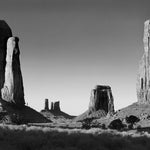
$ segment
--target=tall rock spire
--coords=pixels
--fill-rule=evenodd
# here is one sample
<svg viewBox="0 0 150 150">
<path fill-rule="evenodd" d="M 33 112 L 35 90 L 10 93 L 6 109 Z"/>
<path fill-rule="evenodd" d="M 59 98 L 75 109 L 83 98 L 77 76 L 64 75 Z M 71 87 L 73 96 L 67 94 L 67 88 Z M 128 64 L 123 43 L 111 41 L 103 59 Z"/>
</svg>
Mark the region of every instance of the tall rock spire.
<svg viewBox="0 0 150 150">
<path fill-rule="evenodd" d="M 5 79 L 5 73 L 6 57 L 7 41 L 9 37 L 12 37 L 12 32 L 10 28 L 7 23 L 3 20 L 0 20 L 0 89 L 4 88 L 3 87 L 3 86 Z M 0 93 L 0 99 L 1 97 L 1 91 Z"/>
<path fill-rule="evenodd" d="M 148 21 L 145 21 L 144 26 L 144 35 L 143 39 L 144 47 L 144 53 L 139 65 L 139 71 L 137 79 L 137 94 L 138 102 L 141 103 L 150 103 L 150 20 L 146 20 Z"/>
<path fill-rule="evenodd" d="M 24 94 L 23 81 L 20 66 L 19 54 L 20 54 L 18 43 L 19 39 L 15 37 L 10 37 L 7 42 L 7 50 L 6 57 L 5 74 L 5 79 L 3 88 L 1 90 L 2 99 L 8 102 L 14 103 L 16 105 L 20 107 L 24 105 Z"/>
<path fill-rule="evenodd" d="M 25 106 L 23 105 L 25 104 L 24 97 L 24 92 L 22 75 L 20 65 L 19 54 L 20 56 L 19 46 L 18 41 L 19 43 L 19 39 L 16 37 L 12 37 L 12 32 L 10 28 L 6 22 L 2 20 L 0 20 L 0 98 L 4 100 L 5 101 L 12 103 L 19 107 Z"/>
</svg>

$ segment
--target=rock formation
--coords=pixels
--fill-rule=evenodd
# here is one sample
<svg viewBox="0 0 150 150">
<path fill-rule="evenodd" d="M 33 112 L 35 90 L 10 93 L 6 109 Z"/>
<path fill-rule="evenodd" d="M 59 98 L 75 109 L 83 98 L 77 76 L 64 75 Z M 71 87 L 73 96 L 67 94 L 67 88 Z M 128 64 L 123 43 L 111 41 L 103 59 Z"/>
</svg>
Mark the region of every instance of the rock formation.
<svg viewBox="0 0 150 150">
<path fill-rule="evenodd" d="M 5 74 L 5 79 L 3 87 L 1 90 L 1 93 L 2 99 L 8 102 L 13 103 L 19 107 L 25 106 L 24 105 L 24 94 L 23 81 L 20 66 L 19 54 L 20 54 L 18 43 L 19 39 L 15 37 L 10 37 L 7 42 L 7 50 L 6 57 Z"/>
<path fill-rule="evenodd" d="M 53 110 L 56 111 L 60 111 L 60 103 L 61 102 L 57 101 L 53 103 Z"/>
<path fill-rule="evenodd" d="M 48 99 L 45 99 L 45 110 L 48 111 L 49 109 L 49 103 Z"/>
<path fill-rule="evenodd" d="M 138 102 L 141 103 L 150 103 L 150 20 L 147 20 L 144 24 L 144 35 L 143 39 L 144 47 L 144 53 L 139 65 L 139 71 L 137 79 L 137 94 Z"/>
<path fill-rule="evenodd" d="M 25 103 L 24 98 L 24 93 L 22 76 L 20 66 L 19 53 L 20 55 L 19 47 L 18 45 L 19 39 L 15 37 L 12 37 L 12 33 L 10 28 L 7 24 L 6 22 L 1 20 L 0 23 L 0 90 L 1 88 L 0 97 L 1 99 L 7 102 L 15 104 L 18 107 L 23 107 Z"/>
<path fill-rule="evenodd" d="M 51 103 L 51 109 L 49 109 L 49 100 L 47 99 L 45 99 L 45 105 L 44 110 L 41 111 L 61 111 L 60 108 L 60 101 L 52 102 Z"/>
<path fill-rule="evenodd" d="M 12 32 L 10 28 L 7 23 L 3 20 L 0 20 L 0 89 L 2 89 L 5 81 L 5 73 L 6 57 L 7 41 L 9 37 L 12 37 Z M 1 91 L 0 93 L 0 99 L 1 97 Z"/>
<path fill-rule="evenodd" d="M 55 109 L 54 108 L 54 105 L 52 101 L 51 103 L 51 110 Z"/>
<path fill-rule="evenodd" d="M 99 85 L 95 87 L 96 88 L 92 90 L 90 100 L 89 109 L 89 113 L 91 113 L 99 110 L 103 110 L 107 113 L 112 114 L 114 113 L 114 102 L 111 89 L 109 86 L 101 86 Z"/>
<path fill-rule="evenodd" d="M 5 21 L 1 20 L 0 21 L 0 117 L 0 123 L 17 123 L 17 124 L 38 122 L 36 123 L 45 122 L 51 122 L 42 115 L 33 109 L 29 107 L 25 106 L 24 93 L 23 81 L 22 76 L 20 65 L 20 61 L 19 57 L 20 53 L 19 46 L 19 39 L 16 37 L 12 37 L 12 32 L 10 28 Z"/>
<path fill-rule="evenodd" d="M 50 121 L 52 119 L 53 121 L 54 117 L 56 119 L 62 118 L 60 119 L 65 118 L 63 119 L 67 118 L 65 119 L 71 119 L 75 117 L 76 116 L 72 116 L 62 111 L 61 112 L 60 105 L 60 101 L 55 101 L 57 102 L 51 102 L 51 109 L 50 110 L 45 108 L 49 108 L 47 107 L 44 108 L 46 109 L 41 110 L 41 114 L 43 114 L 46 118 L 50 118 Z M 47 102 L 46 106 L 48 104 Z M 46 102 L 48 99 L 45 101 Z"/>
<path fill-rule="evenodd" d="M 79 121 L 83 120 L 87 118 L 99 118 L 113 115 L 114 113 L 114 102 L 112 94 L 111 88 L 112 87 L 108 86 L 97 85 L 91 92 L 91 94 L 89 106 L 88 110 L 82 114 L 78 116 L 73 120 L 75 121 Z"/>
</svg>

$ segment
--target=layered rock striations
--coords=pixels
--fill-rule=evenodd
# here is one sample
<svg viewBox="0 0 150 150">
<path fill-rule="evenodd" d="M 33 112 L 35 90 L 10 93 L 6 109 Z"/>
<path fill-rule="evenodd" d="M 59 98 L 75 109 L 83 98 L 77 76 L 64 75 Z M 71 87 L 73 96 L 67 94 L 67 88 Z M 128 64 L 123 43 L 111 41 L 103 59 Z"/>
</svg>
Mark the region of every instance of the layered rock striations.
<svg viewBox="0 0 150 150">
<path fill-rule="evenodd" d="M 147 20 L 144 24 L 144 35 L 143 39 L 144 47 L 144 53 L 140 62 L 139 67 L 139 71 L 137 79 L 137 87 L 136 85 L 137 90 L 137 94 L 138 102 L 141 103 L 150 103 L 150 20 Z"/>
</svg>

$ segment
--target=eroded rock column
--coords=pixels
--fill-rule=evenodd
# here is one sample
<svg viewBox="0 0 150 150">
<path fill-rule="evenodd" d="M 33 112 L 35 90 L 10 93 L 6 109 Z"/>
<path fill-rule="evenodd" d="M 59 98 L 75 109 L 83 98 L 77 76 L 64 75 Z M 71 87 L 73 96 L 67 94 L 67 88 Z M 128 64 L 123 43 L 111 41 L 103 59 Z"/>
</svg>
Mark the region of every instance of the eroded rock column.
<svg viewBox="0 0 150 150">
<path fill-rule="evenodd" d="M 24 106 L 25 102 L 24 101 L 24 94 L 23 81 L 21 72 L 19 56 L 20 54 L 19 47 L 18 45 L 19 39 L 15 37 L 10 37 L 7 42 L 7 51 L 6 58 L 5 75 L 5 79 L 3 87 L 1 90 L 2 99 L 8 102 L 13 103 L 17 106 L 20 107 Z"/>
<path fill-rule="evenodd" d="M 114 113 L 114 102 L 111 89 L 109 86 L 101 86 L 99 85 L 95 87 L 91 92 L 91 94 L 89 106 L 89 111 L 90 113 L 95 112 L 99 110 L 104 110 L 106 113 L 107 115 L 107 113 L 112 114 Z"/>
<path fill-rule="evenodd" d="M 143 39 L 144 49 L 144 53 L 139 65 L 139 70 L 137 78 L 137 87 L 136 85 L 137 90 L 137 94 L 138 102 L 141 103 L 150 103 L 150 20 L 146 20 L 148 21 L 145 21 L 144 26 L 144 34 Z"/>
</svg>

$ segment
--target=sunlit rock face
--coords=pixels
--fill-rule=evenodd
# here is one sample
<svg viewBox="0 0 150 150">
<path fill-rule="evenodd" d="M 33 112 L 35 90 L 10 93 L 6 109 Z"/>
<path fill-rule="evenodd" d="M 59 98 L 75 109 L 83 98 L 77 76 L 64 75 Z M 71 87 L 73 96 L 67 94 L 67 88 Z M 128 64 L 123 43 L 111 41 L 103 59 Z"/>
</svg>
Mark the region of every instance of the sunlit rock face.
<svg viewBox="0 0 150 150">
<path fill-rule="evenodd" d="M 137 87 L 136 85 L 137 90 L 137 94 L 138 102 L 141 103 L 150 103 L 150 20 L 147 20 L 144 24 L 144 35 L 143 39 L 144 47 L 144 53 L 139 65 L 139 70 L 137 78 Z"/>
<path fill-rule="evenodd" d="M 10 28 L 6 22 L 2 20 L 0 20 L 0 87 L 1 91 L 0 94 L 0 98 L 7 102 L 14 103 L 15 105 L 20 107 L 24 106 L 25 102 L 24 101 L 24 93 L 22 76 L 20 66 L 20 62 L 19 57 L 20 53 L 18 44 L 19 40 L 18 38 L 14 37 L 12 37 L 12 32 Z"/>
<path fill-rule="evenodd" d="M 91 92 L 91 94 L 89 106 L 89 113 L 95 112 L 99 110 L 103 110 L 107 113 L 105 114 L 113 114 L 114 112 L 114 102 L 111 89 L 109 86 L 105 86 L 97 85 Z"/>
<path fill-rule="evenodd" d="M 19 57 L 20 53 L 18 44 L 19 40 L 18 38 L 14 37 L 10 37 L 7 42 L 6 64 L 5 67 L 5 79 L 3 87 L 1 90 L 1 95 L 3 100 L 13 103 L 19 107 L 25 106 L 24 105 L 24 92 L 22 76 L 20 66 L 20 62 Z"/>
<path fill-rule="evenodd" d="M 0 20 L 0 89 L 2 89 L 4 84 L 5 78 L 5 73 L 6 57 L 7 41 L 9 37 L 12 37 L 12 32 L 10 28 L 6 22 L 2 20 Z M 0 99 L 1 97 L 1 91 L 0 93 Z"/>
</svg>

